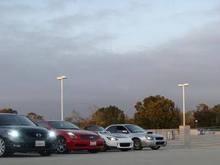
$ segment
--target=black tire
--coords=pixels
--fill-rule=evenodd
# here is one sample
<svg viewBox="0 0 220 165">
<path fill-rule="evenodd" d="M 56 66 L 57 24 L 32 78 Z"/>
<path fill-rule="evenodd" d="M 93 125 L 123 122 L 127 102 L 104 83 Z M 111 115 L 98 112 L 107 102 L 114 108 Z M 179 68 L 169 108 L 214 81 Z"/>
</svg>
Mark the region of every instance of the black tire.
<svg viewBox="0 0 220 165">
<path fill-rule="evenodd" d="M 157 150 L 161 147 L 159 146 L 154 146 L 150 148 L 153 150 Z"/>
<path fill-rule="evenodd" d="M 134 150 L 142 150 L 143 148 L 141 142 L 141 140 L 137 138 L 135 138 L 134 140 L 133 138 L 134 146 Z"/>
<path fill-rule="evenodd" d="M 122 151 L 130 151 L 132 149 L 129 148 L 125 148 L 127 149 L 119 149 Z"/>
<path fill-rule="evenodd" d="M 102 150 L 100 150 L 104 152 L 108 150 L 109 150 L 109 148 L 106 144 L 105 142 L 104 145 L 104 146 Z"/>
<path fill-rule="evenodd" d="M 51 152 L 46 150 L 42 151 L 41 151 L 38 153 L 42 156 L 50 156 L 51 154 Z"/>
<path fill-rule="evenodd" d="M 100 151 L 98 150 L 88 150 L 88 152 L 93 153 L 98 153 Z"/>
<path fill-rule="evenodd" d="M 58 137 L 56 143 L 56 152 L 59 154 L 69 153 L 68 149 L 67 148 L 67 144 L 65 138 L 61 137 Z"/>
<path fill-rule="evenodd" d="M 13 151 L 12 153 L 11 151 L 7 149 L 6 140 L 0 137 L 0 157 L 4 157 L 13 155 Z"/>
</svg>

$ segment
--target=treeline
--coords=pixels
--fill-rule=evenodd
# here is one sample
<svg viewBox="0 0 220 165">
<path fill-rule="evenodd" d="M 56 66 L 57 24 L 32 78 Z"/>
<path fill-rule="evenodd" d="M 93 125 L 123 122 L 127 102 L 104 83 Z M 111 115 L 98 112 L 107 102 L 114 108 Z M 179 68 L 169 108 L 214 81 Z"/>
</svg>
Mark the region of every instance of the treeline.
<svg viewBox="0 0 220 165">
<path fill-rule="evenodd" d="M 105 127 L 111 124 L 124 123 L 132 123 L 137 124 L 147 129 L 164 129 L 177 128 L 181 125 L 182 121 L 182 114 L 179 108 L 176 107 L 174 101 L 159 95 L 151 96 L 146 98 L 142 101 L 137 102 L 134 107 L 135 111 L 134 116 L 130 118 L 125 114 L 123 110 L 122 110 L 116 106 L 112 105 L 105 107 L 98 108 L 93 112 L 89 118 L 84 118 L 79 115 L 75 110 L 66 118 L 66 120 L 76 124 L 83 128 L 88 125 L 94 124 L 99 125 Z M 186 114 L 186 124 L 190 125 L 192 128 L 201 127 L 216 127 L 220 126 L 220 105 L 217 105 L 211 108 L 204 104 L 199 104 L 195 110 L 189 111 Z M 32 120 L 35 121 L 44 119 L 44 117 L 35 113 L 31 112 L 26 115 Z M 17 113 L 17 111 L 10 109 L 0 109 L 0 113 Z"/>
</svg>

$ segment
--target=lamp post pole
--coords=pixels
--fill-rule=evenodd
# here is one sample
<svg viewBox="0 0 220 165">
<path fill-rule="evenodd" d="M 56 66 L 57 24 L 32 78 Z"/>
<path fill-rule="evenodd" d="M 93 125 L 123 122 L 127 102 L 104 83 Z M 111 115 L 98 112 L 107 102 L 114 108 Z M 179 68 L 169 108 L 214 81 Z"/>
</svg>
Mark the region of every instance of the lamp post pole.
<svg viewBox="0 0 220 165">
<path fill-rule="evenodd" d="M 60 99 L 61 111 L 61 121 L 65 120 L 64 119 L 64 99 L 63 94 L 64 96 L 63 92 L 64 94 L 63 90 L 64 92 L 63 88 L 64 90 L 64 79 L 68 79 L 67 78 L 66 76 L 60 76 L 56 78 L 58 79 L 57 80 L 61 81 L 60 82 L 60 93 L 61 91 L 60 95 L 61 93 L 60 97 L 61 101 Z"/>
<path fill-rule="evenodd" d="M 178 84 L 178 86 L 182 88 L 182 103 L 183 117 L 183 124 L 184 128 L 186 124 L 185 119 L 186 121 L 185 114 L 186 110 L 185 109 L 185 87 L 190 85 L 187 83 L 184 84 Z"/>
</svg>

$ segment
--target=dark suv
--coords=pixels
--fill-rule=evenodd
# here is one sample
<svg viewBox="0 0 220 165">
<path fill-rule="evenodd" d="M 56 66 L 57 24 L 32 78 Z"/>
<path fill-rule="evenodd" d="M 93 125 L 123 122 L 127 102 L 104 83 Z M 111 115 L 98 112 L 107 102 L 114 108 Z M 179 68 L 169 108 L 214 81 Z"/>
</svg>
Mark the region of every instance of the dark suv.
<svg viewBox="0 0 220 165">
<path fill-rule="evenodd" d="M 13 153 L 18 152 L 24 153 L 31 152 L 36 152 L 43 156 L 49 156 L 51 153 L 53 149 L 53 143 L 56 139 L 56 136 L 54 132 L 48 130 L 37 126 L 30 120 L 26 117 L 21 115 L 9 114 L 1 114 L 0 112 L 0 157 L 12 155 Z"/>
</svg>

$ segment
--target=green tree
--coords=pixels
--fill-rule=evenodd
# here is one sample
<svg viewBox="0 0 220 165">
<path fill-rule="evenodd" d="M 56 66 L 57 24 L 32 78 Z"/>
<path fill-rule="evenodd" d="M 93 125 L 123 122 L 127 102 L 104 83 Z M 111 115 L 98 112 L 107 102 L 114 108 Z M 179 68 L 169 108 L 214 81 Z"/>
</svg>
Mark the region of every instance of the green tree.
<svg viewBox="0 0 220 165">
<path fill-rule="evenodd" d="M 202 103 L 203 104 L 199 104 L 197 107 L 195 112 L 194 113 L 194 117 L 198 122 L 198 127 L 206 127 L 215 126 L 216 118 L 216 114 L 213 110 L 208 107 L 208 105 Z"/>
<path fill-rule="evenodd" d="M 220 104 L 216 105 L 212 108 L 212 110 L 215 115 L 215 126 L 220 126 Z"/>
<path fill-rule="evenodd" d="M 105 107 L 99 108 L 96 112 L 92 114 L 91 122 L 101 126 L 105 127 L 111 124 L 124 123 L 125 121 L 125 116 L 124 112 L 117 107 L 115 106 L 108 106 L 110 107 Z"/>
<path fill-rule="evenodd" d="M 135 106 L 136 112 L 134 116 L 134 122 L 139 125 L 145 128 L 152 128 L 156 129 L 163 128 L 176 128 L 179 126 L 180 122 L 180 111 L 175 107 L 175 103 L 173 101 L 162 96 L 156 95 L 158 96 L 151 96 L 144 99 L 143 102 L 137 102 Z"/>
</svg>

